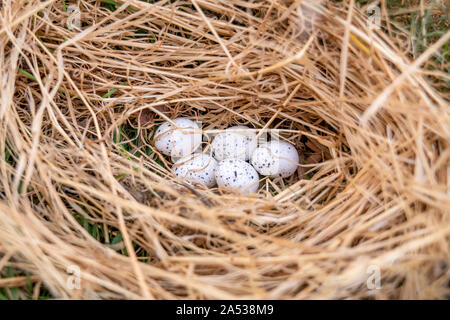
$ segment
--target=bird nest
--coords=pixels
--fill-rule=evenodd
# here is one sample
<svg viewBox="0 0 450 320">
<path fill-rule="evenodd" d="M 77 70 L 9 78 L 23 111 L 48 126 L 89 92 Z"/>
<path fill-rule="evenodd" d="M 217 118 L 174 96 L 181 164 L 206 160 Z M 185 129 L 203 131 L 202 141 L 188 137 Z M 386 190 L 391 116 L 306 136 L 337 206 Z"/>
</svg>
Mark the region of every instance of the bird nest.
<svg viewBox="0 0 450 320">
<path fill-rule="evenodd" d="M 44 288 L 55 298 L 253 299 L 448 298 L 450 217 L 449 176 L 449 104 L 437 89 L 442 73 L 428 71 L 422 65 L 447 41 L 448 34 L 412 61 L 409 35 L 399 32 L 396 37 L 370 27 L 367 16 L 351 2 L 199 0 L 160 1 L 152 4 L 140 1 L 19 1 L 4 1 L 1 6 L 0 61 L 2 80 L 0 115 L 0 273 L 10 267 L 19 275 L 29 273 L 37 293 Z M 274 132 L 297 147 L 301 160 L 297 172 L 289 178 L 261 178 L 258 193 L 247 194 L 191 185 L 175 177 L 169 159 L 156 150 L 152 140 L 158 124 L 182 116 L 200 123 L 207 134 L 235 125 L 244 125 L 266 132 Z M 390 21 L 382 18 L 382 28 L 390 28 Z"/>
</svg>

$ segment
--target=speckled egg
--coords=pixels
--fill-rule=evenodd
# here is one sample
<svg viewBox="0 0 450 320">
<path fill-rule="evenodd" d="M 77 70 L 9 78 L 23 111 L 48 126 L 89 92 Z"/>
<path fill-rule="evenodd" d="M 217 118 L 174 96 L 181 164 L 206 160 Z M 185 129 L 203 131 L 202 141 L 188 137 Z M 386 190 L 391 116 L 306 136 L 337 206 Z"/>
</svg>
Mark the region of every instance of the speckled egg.
<svg viewBox="0 0 450 320">
<path fill-rule="evenodd" d="M 244 194 L 257 191 L 259 184 L 259 176 L 255 169 L 248 163 L 244 161 L 239 159 L 232 158 L 230 159 L 226 159 L 220 162 L 219 163 L 216 169 L 215 175 L 218 186 L 223 187 L 229 187 L 238 190 Z"/>
<path fill-rule="evenodd" d="M 174 157 L 181 157 L 193 153 L 201 145 L 202 139 L 201 131 L 196 122 L 186 118 L 177 118 L 171 121 L 178 127 L 174 127 L 171 123 L 167 122 L 163 123 L 156 131 L 154 141 L 155 147 L 164 154 Z"/>
<path fill-rule="evenodd" d="M 172 169 L 179 178 L 183 179 L 187 182 L 191 183 L 195 182 L 204 184 L 208 187 L 212 187 L 216 184 L 215 173 L 217 165 L 217 162 L 210 154 L 197 153 L 185 156 L 181 158 L 173 165 Z"/>
<path fill-rule="evenodd" d="M 235 158 L 243 160 L 248 160 L 250 156 L 257 147 L 256 133 L 246 126 L 234 126 L 229 128 L 224 132 L 217 134 L 212 141 L 211 146 L 214 156 L 219 161 L 224 159 Z"/>
<path fill-rule="evenodd" d="M 295 147 L 291 144 L 287 142 L 278 140 L 269 142 L 257 148 L 251 156 L 251 163 L 256 170 L 262 175 L 274 177 L 288 177 L 295 173 L 298 167 L 299 159 L 299 155 Z"/>
</svg>

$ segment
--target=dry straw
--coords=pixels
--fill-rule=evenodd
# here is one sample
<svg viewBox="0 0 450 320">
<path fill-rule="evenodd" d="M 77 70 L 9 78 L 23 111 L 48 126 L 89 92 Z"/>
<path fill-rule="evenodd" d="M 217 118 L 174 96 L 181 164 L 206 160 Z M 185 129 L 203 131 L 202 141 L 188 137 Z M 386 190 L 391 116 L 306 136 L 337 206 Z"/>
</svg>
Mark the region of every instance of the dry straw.
<svg viewBox="0 0 450 320">
<path fill-rule="evenodd" d="M 436 89 L 441 80 L 448 81 L 448 75 L 438 70 L 429 73 L 422 65 L 450 39 L 449 32 L 414 61 L 411 57 L 410 36 L 399 31 L 390 35 L 368 27 L 367 18 L 352 2 L 201 0 L 159 1 L 153 4 L 134 0 L 117 3 L 113 12 L 102 1 L 4 0 L 1 5 L 0 38 L 1 100 L 0 113 L 0 271 L 13 267 L 18 277 L 0 281 L 0 287 L 23 286 L 26 282 L 20 272 L 29 272 L 35 285 L 34 298 L 44 286 L 55 298 L 119 298 L 190 299 L 255 298 L 260 299 L 361 298 L 444 298 L 449 296 L 450 176 L 449 165 L 450 118 L 448 96 Z M 205 130 L 219 130 L 242 123 L 257 129 L 279 129 L 280 136 L 296 145 L 304 159 L 296 175 L 283 181 L 262 179 L 259 194 L 247 196 L 185 185 L 166 168 L 171 164 L 156 151 L 150 141 L 158 123 L 183 115 L 202 123 Z M 81 26 L 76 24 L 76 12 L 65 10 L 72 4 L 79 6 Z M 82 277 L 78 283 L 68 271 L 79 268 Z M 386 28 L 395 28 L 383 19 Z"/>
</svg>

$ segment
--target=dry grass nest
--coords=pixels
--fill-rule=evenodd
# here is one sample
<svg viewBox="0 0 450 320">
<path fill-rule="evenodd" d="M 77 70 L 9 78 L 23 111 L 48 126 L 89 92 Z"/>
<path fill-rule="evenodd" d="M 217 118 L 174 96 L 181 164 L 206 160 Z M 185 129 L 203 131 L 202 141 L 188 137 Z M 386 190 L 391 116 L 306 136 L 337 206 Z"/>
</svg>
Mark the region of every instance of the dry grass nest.
<svg viewBox="0 0 450 320">
<path fill-rule="evenodd" d="M 150 3 L 133 0 L 117 3 L 110 1 L 76 1 L 80 11 L 80 26 L 74 11 L 61 1 L 7 0 L 1 2 L 0 39 L 1 97 L 0 121 L 0 272 L 15 270 L 17 278 L 0 279 L 0 286 L 18 286 L 26 271 L 37 293 L 45 288 L 53 298 L 255 299 L 374 298 L 449 298 L 450 177 L 449 165 L 450 120 L 448 94 L 440 87 L 449 79 L 443 70 L 425 68 L 425 63 L 450 39 L 448 32 L 418 57 L 411 59 L 410 36 L 383 19 L 385 31 L 368 28 L 366 15 L 351 2 L 289 1 L 185 0 Z M 155 150 L 151 139 L 159 123 L 181 116 L 201 122 L 206 133 L 240 124 L 257 129 L 276 129 L 283 139 L 295 145 L 303 157 L 296 175 L 286 179 L 261 179 L 258 194 L 247 195 L 186 185 L 174 177 L 167 159 Z M 80 279 L 74 282 L 73 275 L 79 271 Z"/>
</svg>

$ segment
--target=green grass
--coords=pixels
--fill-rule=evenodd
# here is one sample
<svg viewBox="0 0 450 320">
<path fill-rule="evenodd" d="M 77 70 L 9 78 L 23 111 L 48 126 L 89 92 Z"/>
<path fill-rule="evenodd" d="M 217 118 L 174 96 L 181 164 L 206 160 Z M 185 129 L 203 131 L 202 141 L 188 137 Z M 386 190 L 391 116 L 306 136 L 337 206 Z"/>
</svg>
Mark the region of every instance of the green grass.
<svg viewBox="0 0 450 320">
<path fill-rule="evenodd" d="M 14 288 L 9 288 L 9 290 L 10 296 L 12 300 L 18 300 L 19 297 L 18 288 L 16 288 L 12 287 Z M 12 277 L 11 278 L 15 276 L 14 271 L 12 267 L 8 267 L 8 277 Z"/>
<path fill-rule="evenodd" d="M 74 217 L 77 221 L 89 234 L 91 236 L 99 242 L 103 244 L 107 244 L 105 235 L 105 231 L 103 225 L 98 223 L 89 221 L 86 217 L 79 213 L 75 213 Z M 110 241 L 109 244 L 111 245 L 115 245 L 119 243 L 123 240 L 122 233 L 116 228 L 109 226 L 108 229 L 108 237 Z M 146 251 L 133 242 L 132 244 L 136 251 L 139 250 L 143 255 L 148 257 L 150 255 Z M 128 256 L 127 248 L 117 249 L 116 251 L 124 255 Z M 80 205 L 80 206 L 85 212 L 86 210 L 84 207 Z"/>
<path fill-rule="evenodd" d="M 107 244 L 106 241 L 103 225 L 96 223 L 89 222 L 86 218 L 79 214 L 74 214 L 75 218 L 86 231 L 94 238 L 98 241 L 104 244 Z M 114 245 L 118 244 L 123 240 L 122 233 L 117 229 L 113 227 L 109 227 L 109 233 L 110 245 Z M 151 255 L 147 251 L 134 242 L 132 242 L 133 247 L 137 253 L 137 256 L 147 258 Z M 126 248 L 121 249 L 116 249 L 117 252 L 123 255 L 128 256 L 128 252 Z"/>
<path fill-rule="evenodd" d="M 15 163 L 12 151 L 11 150 L 8 146 L 8 143 L 6 143 L 5 150 L 5 159 L 7 163 L 13 166 L 14 166 Z"/>
<path fill-rule="evenodd" d="M 118 144 L 120 149 L 129 160 L 133 160 L 130 154 L 138 148 L 139 144 L 139 137 L 138 130 L 127 126 L 119 125 L 117 130 L 113 134 L 113 142 Z M 150 156 L 154 153 L 150 148 L 146 146 L 141 153 L 136 153 L 135 156 Z M 150 187 L 150 192 L 159 199 L 161 200 L 160 195 Z M 164 163 L 158 157 L 155 161 L 163 168 L 165 168 Z M 116 176 L 114 177 L 118 180 L 125 178 L 127 175 L 123 173 Z M 136 167 L 132 169 L 136 172 L 140 168 Z M 150 169 L 157 174 L 159 174 L 156 170 Z M 129 136 L 135 137 L 129 140 Z"/>
<path fill-rule="evenodd" d="M 128 159 L 132 160 L 130 154 L 135 150 L 139 144 L 139 137 L 138 130 L 126 125 L 119 125 L 117 129 L 113 132 L 112 139 L 114 143 L 118 145 L 119 148 Z M 83 215 L 79 213 L 75 213 L 74 216 L 78 223 L 94 238 L 101 243 L 106 244 L 105 231 L 103 225 L 90 221 Z M 117 229 L 113 227 L 109 227 L 109 237 L 111 245 L 118 244 L 123 240 L 121 232 Z M 149 258 L 150 254 L 137 244 L 133 242 L 132 244 L 138 257 L 145 258 Z M 124 248 L 116 251 L 128 257 L 128 252 L 126 248 Z M 115 176 L 117 180 L 124 179 L 127 175 L 123 173 Z M 143 154 L 150 155 L 152 154 L 151 148 L 146 147 Z M 80 204 L 78 205 L 86 212 L 86 216 L 88 216 L 88 210 Z M 162 199 L 154 190 L 150 190 L 157 198 Z M 112 88 L 107 94 L 112 92 Z M 137 166 L 134 170 L 138 170 Z"/>
<path fill-rule="evenodd" d="M 409 58 L 416 59 L 449 30 L 449 23 L 450 19 L 448 10 L 444 4 L 440 5 L 436 0 L 430 2 L 423 14 L 417 10 L 408 12 L 407 8 L 419 8 L 420 0 L 411 1 L 386 1 L 387 9 L 390 20 L 396 26 L 392 30 L 393 35 L 401 37 L 401 32 L 405 32 L 411 36 L 413 52 Z M 450 60 L 449 41 L 441 48 L 440 52 L 435 53 L 426 63 L 424 68 L 429 71 L 443 71 L 450 75 L 450 68 L 449 64 Z M 427 78 L 441 91 L 446 93 L 450 91 L 450 81 L 429 77 Z M 362 0 L 356 0 L 356 4 L 360 6 L 365 6 L 374 1 Z M 433 9 L 438 9 L 444 13 L 437 16 L 437 14 L 433 15 Z M 387 33 L 387 28 L 382 27 Z"/>
<path fill-rule="evenodd" d="M 18 72 L 26 77 L 31 80 L 35 82 L 37 82 L 37 81 L 36 77 L 27 71 L 19 67 Z M 116 88 L 112 88 L 106 93 L 101 97 L 104 98 L 108 98 L 110 97 L 120 89 Z M 63 93 L 65 93 L 65 90 L 62 89 L 58 89 L 58 92 Z M 120 82 L 121 85 L 125 85 L 129 83 L 126 81 L 123 82 Z M 45 82 L 41 82 L 44 84 L 45 86 Z M 51 86 L 52 89 L 55 86 Z M 71 94 L 69 95 L 73 96 L 73 94 Z"/>
<path fill-rule="evenodd" d="M 149 157 L 153 155 L 153 152 L 151 148 L 147 146 L 144 147 L 140 146 L 140 139 L 139 135 L 138 130 L 130 126 L 124 125 L 119 125 L 117 129 L 113 133 L 113 142 L 118 145 L 118 146 L 125 156 L 130 160 L 132 160 L 130 154 L 132 153 L 137 157 L 141 156 L 145 156 Z M 157 158 L 154 160 L 163 168 L 165 168 L 165 164 L 161 159 Z M 148 138 L 151 140 L 154 138 L 153 136 Z M 140 152 L 135 152 L 139 148 Z M 153 171 L 157 174 L 159 172 Z"/>
<path fill-rule="evenodd" d="M 123 4 L 112 0 L 101 0 L 101 6 L 110 10 L 110 11 L 114 11 Z M 137 12 L 138 10 L 129 6 L 125 9 L 132 12 Z"/>
<path fill-rule="evenodd" d="M 16 270 L 12 267 L 7 267 L 7 276 L 0 276 L 0 278 L 11 278 L 19 276 L 25 276 L 27 280 L 27 284 L 21 287 L 0 288 L 0 300 L 11 300 L 28 299 L 32 299 L 36 284 L 31 281 L 30 273 L 26 272 L 25 273 Z M 41 287 L 39 292 L 38 299 L 43 300 L 51 298 L 49 291 L 45 287 Z"/>
<path fill-rule="evenodd" d="M 37 82 L 37 81 L 36 77 L 32 75 L 32 74 L 21 68 L 20 69 L 19 67 L 18 72 L 25 76 L 29 79 L 33 81 Z M 58 89 L 58 92 L 63 93 L 65 93 L 65 90 L 61 89 Z M 54 86 L 52 85 L 49 87 L 54 88 Z M 45 84 L 45 82 L 41 82 L 43 83 L 44 86 Z M 72 97 L 72 94 L 71 95 Z"/>
</svg>

